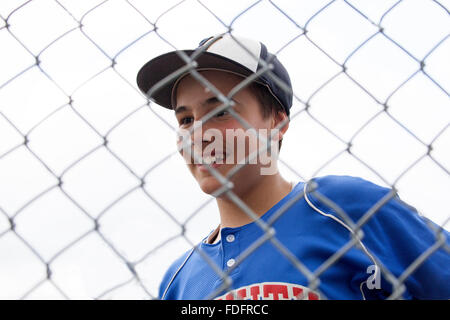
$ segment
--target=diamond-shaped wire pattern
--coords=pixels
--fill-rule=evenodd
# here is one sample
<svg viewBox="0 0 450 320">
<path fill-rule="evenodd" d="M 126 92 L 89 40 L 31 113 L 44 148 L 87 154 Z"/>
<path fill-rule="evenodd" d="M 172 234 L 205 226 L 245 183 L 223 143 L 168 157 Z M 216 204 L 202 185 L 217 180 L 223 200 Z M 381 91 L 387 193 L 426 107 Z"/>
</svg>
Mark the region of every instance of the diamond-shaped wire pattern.
<svg viewBox="0 0 450 320">
<path fill-rule="evenodd" d="M 93 1 L 32 0 L 13 3 L 5 1 L 0 6 L 0 299 L 156 299 L 162 276 L 174 259 L 195 246 L 218 222 L 219 215 L 212 198 L 204 195 L 190 176 L 176 148 L 176 123 L 173 116 L 142 95 L 135 83 L 136 73 L 145 62 L 167 51 L 194 48 L 199 40 L 215 34 L 239 35 L 260 40 L 283 62 L 291 77 L 294 97 L 289 130 L 284 139 L 279 168 L 286 178 L 305 182 L 305 193 L 279 208 L 268 222 L 255 221 L 263 235 L 239 255 L 231 268 L 224 270 L 202 252 L 198 252 L 223 281 L 223 285 L 208 296 L 212 299 L 233 288 L 229 275 L 260 247 L 269 243 L 305 278 L 310 289 L 319 291 L 321 276 L 349 251 L 357 248 L 380 267 L 381 274 L 392 286 L 391 299 L 403 298 L 405 280 L 437 250 L 450 251 L 442 232 L 450 218 L 446 203 L 450 186 L 450 113 L 449 92 L 450 21 L 445 2 L 427 0 L 373 1 L 240 1 L 234 5 L 214 0 L 168 1 L 121 0 Z M 385 267 L 364 245 L 363 228 L 387 202 L 399 196 L 442 229 L 432 229 L 437 240 L 398 275 Z M 311 271 L 288 249 L 272 226 L 295 201 L 308 200 L 309 193 L 334 210 L 350 232 L 349 241 Z M 353 222 L 338 205 L 315 190 L 314 176 L 337 174 L 360 176 L 392 190 Z M 226 178 L 210 167 L 211 173 L 223 183 L 222 192 L 253 219 L 257 215 L 234 193 Z M 191 68 L 190 74 L 213 93 L 217 91 L 200 73 Z M 220 94 L 219 99 L 227 109 L 233 101 Z M 249 124 L 229 109 L 245 128 Z"/>
</svg>

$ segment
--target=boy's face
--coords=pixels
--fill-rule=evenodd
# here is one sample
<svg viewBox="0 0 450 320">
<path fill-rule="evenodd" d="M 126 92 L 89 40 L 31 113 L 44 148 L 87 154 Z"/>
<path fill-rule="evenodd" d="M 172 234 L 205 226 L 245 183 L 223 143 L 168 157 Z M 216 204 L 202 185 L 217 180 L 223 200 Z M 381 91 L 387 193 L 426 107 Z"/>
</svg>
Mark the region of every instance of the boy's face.
<svg viewBox="0 0 450 320">
<path fill-rule="evenodd" d="M 201 134 L 199 135 L 200 128 L 191 137 L 194 147 L 193 151 L 198 159 L 204 162 L 217 160 L 212 165 L 223 177 L 238 163 L 242 163 L 245 157 L 262 145 L 260 140 L 256 146 L 249 140 L 258 141 L 255 136 L 249 135 L 249 131 L 233 116 L 226 110 L 214 115 L 211 119 L 201 122 Z M 193 77 L 189 75 L 181 80 L 174 95 L 176 103 L 174 107 L 175 113 L 180 129 L 188 130 L 192 128 L 195 121 L 199 121 L 212 110 L 223 105 L 211 91 L 207 89 Z M 235 103 L 233 110 L 258 132 L 267 132 L 266 137 L 277 124 L 285 118 L 282 114 L 277 116 L 270 116 L 264 119 L 261 107 L 253 91 L 247 87 L 234 94 L 232 98 Z M 229 179 L 234 183 L 233 193 L 243 195 L 256 183 L 261 179 L 261 161 L 257 158 L 242 168 Z M 221 184 L 207 169 L 205 165 L 195 162 L 189 153 L 180 151 L 187 163 L 189 169 L 203 191 L 210 194 L 220 188 Z M 220 71 L 202 71 L 201 75 L 210 82 L 225 96 L 244 79 L 236 75 Z M 275 136 L 274 144 L 278 145 L 279 136 Z M 287 125 L 279 132 L 287 130 Z M 213 157 L 208 157 L 213 149 Z"/>
</svg>

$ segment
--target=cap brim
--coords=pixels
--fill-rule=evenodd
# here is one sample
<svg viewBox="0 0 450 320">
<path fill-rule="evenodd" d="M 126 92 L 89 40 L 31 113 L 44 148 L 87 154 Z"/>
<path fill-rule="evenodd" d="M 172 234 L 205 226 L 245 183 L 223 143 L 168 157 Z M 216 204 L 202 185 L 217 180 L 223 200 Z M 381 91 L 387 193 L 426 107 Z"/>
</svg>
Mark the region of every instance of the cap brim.
<svg viewBox="0 0 450 320">
<path fill-rule="evenodd" d="M 158 104 L 172 110 L 171 101 L 172 90 L 178 78 L 183 75 L 179 73 L 179 69 L 187 65 L 181 58 L 176 50 L 159 56 L 146 63 L 140 70 L 137 75 L 137 83 L 140 90 L 149 98 L 153 100 Z M 198 65 L 195 69 L 217 69 L 232 72 L 244 76 L 248 76 L 254 73 L 249 69 L 238 63 L 222 56 L 208 52 L 202 52 L 195 60 Z M 169 80 L 156 90 L 151 92 L 151 96 L 149 96 L 150 89 L 162 80 L 173 74 L 174 76 L 169 78 Z M 183 50 L 189 57 L 196 51 L 194 50 Z M 178 77 L 174 75 L 178 73 Z"/>
</svg>

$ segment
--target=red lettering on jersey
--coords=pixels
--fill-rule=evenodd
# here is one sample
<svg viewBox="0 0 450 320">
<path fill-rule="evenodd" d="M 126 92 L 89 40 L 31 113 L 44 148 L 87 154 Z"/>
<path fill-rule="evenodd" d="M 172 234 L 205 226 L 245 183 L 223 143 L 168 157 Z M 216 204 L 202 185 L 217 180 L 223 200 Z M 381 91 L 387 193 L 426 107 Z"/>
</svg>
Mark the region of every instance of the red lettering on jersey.
<svg viewBox="0 0 450 320">
<path fill-rule="evenodd" d="M 295 299 L 303 299 L 303 288 L 295 287 L 293 287 L 293 295 Z"/>
<path fill-rule="evenodd" d="M 238 299 L 246 299 L 247 297 L 247 292 L 246 288 L 244 288 L 239 290 L 238 289 L 237 297 L 238 295 Z"/>
<path fill-rule="evenodd" d="M 254 286 L 250 288 L 250 293 L 252 301 L 253 300 L 258 300 L 258 297 L 260 293 L 260 289 L 259 286 Z"/>
<path fill-rule="evenodd" d="M 234 292 L 232 292 L 228 293 L 225 297 L 225 300 L 235 300 L 234 297 Z"/>
<path fill-rule="evenodd" d="M 320 298 L 319 294 L 306 287 L 296 284 L 277 282 L 266 282 L 262 283 L 257 283 L 241 287 L 235 290 L 233 290 L 215 299 L 219 300 L 252 299 L 250 300 L 269 299 L 277 300 L 284 299 L 300 299 L 319 300 Z"/>
<path fill-rule="evenodd" d="M 287 285 L 271 284 L 266 284 L 263 286 L 264 294 L 264 298 L 270 298 L 269 294 L 273 294 L 273 300 L 279 300 L 279 294 L 283 294 L 282 295 L 284 299 L 288 299 Z"/>
<path fill-rule="evenodd" d="M 309 301 L 310 300 L 319 300 L 319 296 L 315 293 L 310 291 L 308 294 Z"/>
</svg>

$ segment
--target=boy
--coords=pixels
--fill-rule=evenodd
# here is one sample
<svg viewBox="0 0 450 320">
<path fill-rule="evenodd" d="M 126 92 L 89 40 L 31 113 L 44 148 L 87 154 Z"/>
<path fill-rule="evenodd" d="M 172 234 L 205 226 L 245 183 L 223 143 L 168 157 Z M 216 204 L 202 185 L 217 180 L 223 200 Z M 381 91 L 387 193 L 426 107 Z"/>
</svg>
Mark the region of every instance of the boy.
<svg viewBox="0 0 450 320">
<path fill-rule="evenodd" d="M 292 103 L 292 89 L 288 73 L 277 58 L 262 43 L 225 34 L 203 40 L 197 49 L 168 53 L 151 60 L 140 69 L 137 78 L 138 86 L 147 96 L 166 108 L 173 109 L 180 128 L 179 149 L 189 169 L 203 191 L 215 197 L 220 212 L 220 225 L 200 243 L 173 263 L 163 278 L 158 296 L 162 299 L 377 299 L 393 298 L 450 299 L 450 236 L 445 230 L 420 217 L 414 209 L 401 201 L 393 190 L 386 189 L 359 178 L 344 176 L 327 176 L 292 185 L 279 174 L 276 164 L 276 159 L 282 139 L 289 126 L 289 113 Z"/>
</svg>

